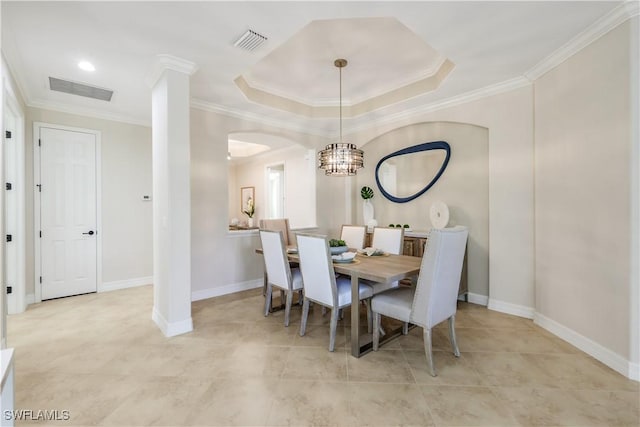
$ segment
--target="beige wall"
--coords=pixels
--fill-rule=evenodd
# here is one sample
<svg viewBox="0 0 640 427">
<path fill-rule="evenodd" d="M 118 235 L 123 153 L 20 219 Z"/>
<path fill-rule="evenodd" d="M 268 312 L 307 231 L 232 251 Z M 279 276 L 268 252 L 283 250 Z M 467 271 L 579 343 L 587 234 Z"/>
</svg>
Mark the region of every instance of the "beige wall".
<svg viewBox="0 0 640 427">
<path fill-rule="evenodd" d="M 626 358 L 629 354 L 630 318 L 630 178 L 631 130 L 630 103 L 629 24 L 628 21 L 596 41 L 535 82 L 536 262 L 536 308 L 539 313 Z"/>
<path fill-rule="evenodd" d="M 533 176 L 533 91 L 530 85 L 521 88 L 431 112 L 426 112 L 415 117 L 391 124 L 375 124 L 368 129 L 348 136 L 348 140 L 367 150 L 368 142 L 385 133 L 401 127 L 424 122 L 453 122 L 470 124 L 488 129 L 489 193 L 489 283 L 488 295 L 490 306 L 521 315 L 532 317 L 534 310 L 534 280 L 533 267 L 534 263 Z M 354 184 L 351 190 L 354 203 L 360 203 L 359 188 Z M 375 161 L 366 163 L 366 170 L 375 168 Z M 354 207 L 352 221 L 357 219 Z"/>
<path fill-rule="evenodd" d="M 381 135 L 364 146 L 365 155 L 369 166 L 357 175 L 356 186 L 358 190 L 365 185 L 371 187 L 374 191 L 373 203 L 375 210 L 375 218 L 382 227 L 392 223 L 408 224 L 415 230 L 427 230 L 432 226 L 429 217 L 429 209 L 434 201 L 442 200 L 450 207 L 450 225 L 464 225 L 470 228 L 467 258 L 469 292 L 481 295 L 489 295 L 489 185 L 488 132 L 486 128 L 465 124 L 446 122 L 413 124 Z M 407 203 L 394 203 L 384 197 L 378 188 L 374 176 L 375 166 L 382 157 L 400 149 L 426 142 L 440 140 L 448 142 L 451 147 L 451 156 L 446 170 L 434 186 L 421 196 Z M 422 164 L 405 171 L 405 185 L 410 184 L 412 188 L 422 189 L 429 181 L 411 182 L 412 178 L 423 176 L 417 169 L 426 167 Z M 355 206 L 356 223 L 363 225 L 362 200 L 359 196 Z M 437 171 L 442 163 L 439 162 L 429 170 Z"/>
<path fill-rule="evenodd" d="M 241 233 L 228 231 L 230 207 L 229 195 L 230 187 L 227 156 L 228 134 L 236 132 L 252 132 L 273 134 L 294 141 L 306 148 L 316 148 L 327 142 L 323 139 L 312 136 L 270 127 L 215 113 L 191 108 L 191 158 L 192 178 L 191 182 L 192 208 L 192 277 L 191 286 L 194 299 L 200 299 L 262 285 L 263 261 L 254 251 L 260 245 L 257 233 Z M 244 185 L 237 177 L 234 186 Z"/>
<path fill-rule="evenodd" d="M 26 189 L 34 189 L 33 174 L 33 122 L 40 122 L 97 130 L 101 131 L 102 175 L 102 227 L 99 231 L 102 235 L 102 284 L 126 280 L 149 277 L 153 275 L 152 242 L 152 202 L 141 201 L 142 195 L 151 195 L 152 189 L 151 162 L 151 129 L 147 127 L 122 123 L 35 108 L 27 108 L 26 127 Z M 26 197 L 27 205 L 27 294 L 34 294 L 34 269 L 33 214 L 33 192 L 29 191 Z"/>
</svg>

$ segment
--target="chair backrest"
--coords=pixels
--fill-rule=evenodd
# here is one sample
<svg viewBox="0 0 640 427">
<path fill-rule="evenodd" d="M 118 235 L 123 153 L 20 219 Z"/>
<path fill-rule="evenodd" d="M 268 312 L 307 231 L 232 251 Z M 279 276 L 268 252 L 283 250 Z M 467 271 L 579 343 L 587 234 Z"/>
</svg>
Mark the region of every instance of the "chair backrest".
<svg viewBox="0 0 640 427">
<path fill-rule="evenodd" d="M 289 222 L 288 218 L 282 218 L 278 219 L 260 219 L 260 229 L 263 229 L 277 231 L 282 231 L 284 239 L 285 246 L 296 245 L 295 236 L 290 229 Z"/>
<path fill-rule="evenodd" d="M 304 293 L 305 297 L 324 305 L 332 307 L 337 306 L 337 290 L 334 270 L 326 237 L 307 234 L 302 233 L 298 233 L 296 237 L 302 277 L 304 284 Z"/>
<path fill-rule="evenodd" d="M 467 227 L 457 226 L 452 228 L 432 229 L 429 234 L 425 251 L 423 257 L 410 317 L 411 322 L 418 325 L 429 329 L 442 321 L 447 319 L 456 312 L 458 293 L 468 235 Z"/>
<path fill-rule="evenodd" d="M 388 227 L 375 227 L 373 233 L 371 246 L 375 248 L 396 255 L 402 254 L 403 250 L 404 229 L 399 227 L 398 228 Z"/>
<path fill-rule="evenodd" d="M 286 253 L 286 249 L 284 243 L 284 239 L 282 231 L 264 230 L 259 230 L 262 246 L 266 273 L 268 281 L 272 284 L 282 288 L 291 290 L 292 286 L 291 272 Z"/>
<path fill-rule="evenodd" d="M 345 241 L 348 247 L 358 249 L 363 249 L 364 245 L 365 238 L 366 232 L 365 226 L 349 225 L 342 225 L 341 234 L 340 239 Z"/>
</svg>

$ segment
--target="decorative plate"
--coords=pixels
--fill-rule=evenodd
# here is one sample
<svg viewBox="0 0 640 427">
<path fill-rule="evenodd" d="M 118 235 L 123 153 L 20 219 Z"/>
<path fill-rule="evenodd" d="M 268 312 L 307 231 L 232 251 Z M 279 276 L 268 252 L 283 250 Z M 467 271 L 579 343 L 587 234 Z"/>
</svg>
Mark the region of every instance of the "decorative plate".
<svg viewBox="0 0 640 427">
<path fill-rule="evenodd" d="M 430 218 L 433 228 L 438 229 L 442 229 L 446 227 L 449 221 L 449 211 L 448 207 L 444 202 L 440 201 L 436 201 L 431 205 L 430 210 Z"/>
<path fill-rule="evenodd" d="M 356 264 L 360 263 L 360 260 L 354 259 L 343 260 L 339 260 L 333 259 L 333 262 L 339 264 Z"/>
</svg>

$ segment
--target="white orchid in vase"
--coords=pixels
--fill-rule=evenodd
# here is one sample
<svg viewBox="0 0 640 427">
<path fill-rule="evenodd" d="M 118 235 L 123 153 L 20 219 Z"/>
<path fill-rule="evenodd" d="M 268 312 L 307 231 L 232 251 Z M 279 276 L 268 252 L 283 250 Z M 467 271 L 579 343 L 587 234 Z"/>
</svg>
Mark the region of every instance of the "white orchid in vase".
<svg viewBox="0 0 640 427">
<path fill-rule="evenodd" d="M 253 198 L 249 197 L 247 200 L 246 205 L 246 209 L 242 211 L 245 214 L 250 218 L 254 218 L 253 217 L 255 213 L 255 210 Z"/>
<path fill-rule="evenodd" d="M 254 218 L 255 210 L 254 201 L 252 197 L 248 197 L 246 204 L 246 209 L 242 210 L 244 211 L 242 212 L 248 216 L 247 226 L 251 228 L 255 227 L 254 226 L 254 221 L 253 216 Z"/>
</svg>

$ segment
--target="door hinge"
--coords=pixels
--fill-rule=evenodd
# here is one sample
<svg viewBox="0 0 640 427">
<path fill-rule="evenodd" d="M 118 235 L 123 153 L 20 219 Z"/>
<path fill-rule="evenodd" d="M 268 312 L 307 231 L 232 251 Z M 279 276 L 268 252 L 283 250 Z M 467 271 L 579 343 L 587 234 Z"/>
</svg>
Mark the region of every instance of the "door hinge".
<svg viewBox="0 0 640 427">
<path fill-rule="evenodd" d="M 7 182 L 5 185 L 6 190 L 12 190 L 12 183 Z"/>
<path fill-rule="evenodd" d="M 42 185 L 40 184 L 36 184 L 36 185 L 38 188 L 38 192 L 41 192 L 41 189 Z"/>
<path fill-rule="evenodd" d="M 39 276 L 39 283 L 42 283 L 42 276 Z"/>
<path fill-rule="evenodd" d="M 6 236 L 6 240 L 7 242 L 11 242 L 12 240 L 12 236 L 11 234 L 7 234 Z"/>
<path fill-rule="evenodd" d="M 5 138 L 7 139 L 11 139 L 12 137 L 12 132 L 10 131 L 5 131 Z"/>
<path fill-rule="evenodd" d="M 12 292 L 12 286 L 7 286 L 7 294 L 11 294 Z"/>
<path fill-rule="evenodd" d="M 41 139 L 39 139 L 38 142 L 38 146 L 41 146 Z"/>
<path fill-rule="evenodd" d="M 39 237 L 42 238 L 42 231 L 39 231 Z"/>
</svg>

